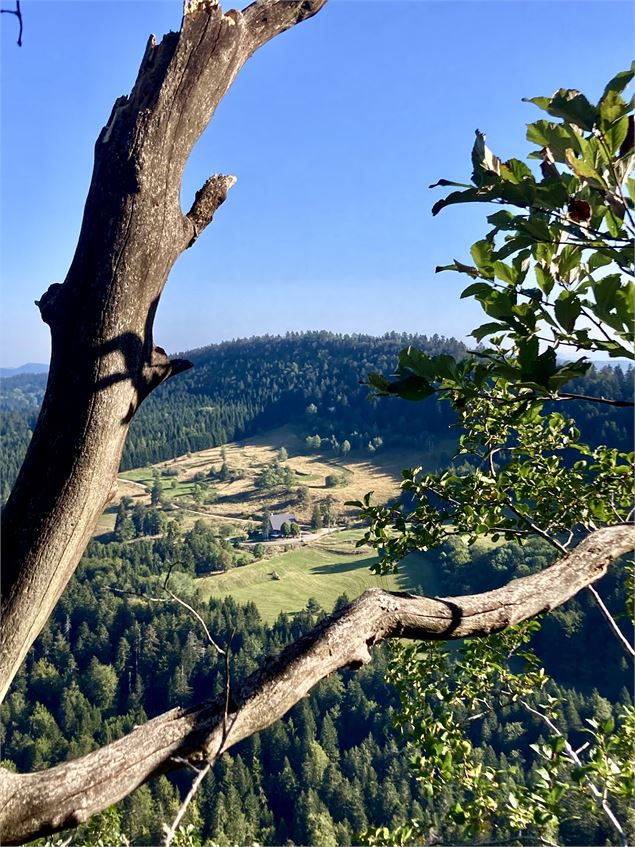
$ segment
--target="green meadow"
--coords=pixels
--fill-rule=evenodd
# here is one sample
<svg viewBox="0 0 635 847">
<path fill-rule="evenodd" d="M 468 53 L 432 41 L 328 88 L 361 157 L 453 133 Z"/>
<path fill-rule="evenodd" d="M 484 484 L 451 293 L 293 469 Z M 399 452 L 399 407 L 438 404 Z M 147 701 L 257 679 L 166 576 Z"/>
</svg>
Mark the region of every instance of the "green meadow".
<svg viewBox="0 0 635 847">
<path fill-rule="evenodd" d="M 368 568 L 378 559 L 369 548 L 356 549 L 353 544 L 361 536 L 362 530 L 343 530 L 326 536 L 311 545 L 289 550 L 251 564 L 197 580 L 197 586 L 205 598 L 231 596 L 239 603 L 254 602 L 265 622 L 273 622 L 281 612 L 294 613 L 303 609 L 310 598 L 314 598 L 326 611 L 330 611 L 339 596 L 345 594 L 352 600 L 369 587 L 378 587 L 388 590 L 412 591 L 421 586 L 426 594 L 435 594 L 434 562 L 422 554 L 412 554 L 403 562 L 400 573 L 383 576 L 374 575 Z"/>
</svg>

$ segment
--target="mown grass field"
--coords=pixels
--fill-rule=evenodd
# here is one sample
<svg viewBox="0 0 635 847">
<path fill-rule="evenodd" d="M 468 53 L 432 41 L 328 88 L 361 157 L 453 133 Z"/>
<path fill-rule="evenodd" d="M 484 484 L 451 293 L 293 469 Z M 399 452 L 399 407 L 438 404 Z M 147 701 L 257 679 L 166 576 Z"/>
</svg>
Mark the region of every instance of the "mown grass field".
<svg viewBox="0 0 635 847">
<path fill-rule="evenodd" d="M 162 482 L 165 502 L 178 513 L 184 530 L 200 519 L 217 526 L 232 525 L 242 529 L 257 528 L 265 508 L 274 512 L 293 511 L 300 523 L 308 524 L 313 506 L 331 497 L 339 521 L 357 519 L 357 509 L 345 505 L 346 501 L 361 499 L 367 492 L 374 491 L 373 502 L 384 502 L 398 494 L 402 468 L 415 465 L 433 468 L 440 450 L 453 451 L 454 441 L 448 438 L 426 453 L 392 448 L 377 451 L 375 455 L 355 454 L 344 457 L 327 453 L 307 454 L 306 446 L 293 427 L 287 426 L 244 440 L 122 473 L 119 478 L 119 494 L 149 505 L 149 491 L 157 474 Z M 268 545 L 268 558 L 221 574 L 215 574 L 196 580 L 203 596 L 225 597 L 230 595 L 239 603 L 254 601 L 265 621 L 273 622 L 281 612 L 295 613 L 304 608 L 310 598 L 315 598 L 325 610 L 330 611 L 338 597 L 344 593 L 352 600 L 369 587 L 376 586 L 389 590 L 415 591 L 421 585 L 426 594 L 435 594 L 436 586 L 432 561 L 421 554 L 412 555 L 405 561 L 399 574 L 379 577 L 368 570 L 377 557 L 370 548 L 354 548 L 363 530 L 343 530 L 317 538 L 305 537 L 304 543 L 282 552 L 280 546 Z M 289 455 L 282 464 L 294 471 L 298 485 L 305 486 L 309 493 L 309 503 L 303 506 L 288 500 L 289 493 L 276 487 L 265 491 L 254 486 L 260 471 L 278 460 L 283 446 Z M 116 499 L 103 514 L 98 532 L 112 532 L 117 506 Z M 208 476 L 225 462 L 240 478 L 224 482 Z M 196 482 L 204 492 L 213 488 L 217 497 L 211 502 L 194 503 L 191 496 Z M 335 473 L 341 477 L 341 484 L 336 487 L 327 486 L 327 477 Z"/>
<path fill-rule="evenodd" d="M 285 552 L 246 566 L 234 569 L 222 574 L 208 576 L 197 580 L 197 587 L 205 597 L 221 597 L 232 596 L 238 603 L 255 602 L 264 621 L 273 622 L 281 612 L 295 613 L 304 608 L 310 598 L 315 598 L 326 611 L 330 611 L 339 595 L 345 594 L 352 600 L 369 587 L 375 586 L 389 590 L 413 591 L 421 585 L 427 594 L 434 594 L 436 585 L 433 563 L 422 554 L 412 554 L 403 564 L 401 574 L 378 577 L 370 572 L 369 566 L 378 559 L 369 548 L 355 549 L 355 541 L 362 535 L 362 530 L 344 530 L 327 535 L 307 546 Z M 273 576 L 274 572 L 279 576 L 277 581 Z"/>
</svg>

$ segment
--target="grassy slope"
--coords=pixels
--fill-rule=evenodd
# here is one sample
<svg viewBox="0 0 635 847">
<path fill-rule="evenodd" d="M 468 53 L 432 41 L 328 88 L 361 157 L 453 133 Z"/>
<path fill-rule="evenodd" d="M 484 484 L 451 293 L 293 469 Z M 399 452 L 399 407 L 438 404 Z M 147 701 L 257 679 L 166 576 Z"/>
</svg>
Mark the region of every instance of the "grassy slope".
<svg viewBox="0 0 635 847">
<path fill-rule="evenodd" d="M 345 530 L 324 537 L 312 545 L 282 553 L 267 559 L 217 575 L 211 575 L 196 582 L 204 596 L 224 597 L 230 595 L 239 603 L 253 601 L 265 621 L 273 622 L 281 612 L 296 612 L 305 607 L 309 598 L 314 597 L 324 609 L 330 611 L 337 598 L 344 592 L 351 600 L 373 585 L 389 590 L 413 590 L 421 584 L 428 595 L 436 593 L 433 565 L 424 555 L 414 554 L 408 557 L 399 574 L 380 577 L 370 573 L 369 566 L 378 559 L 367 547 L 357 551 L 353 544 L 361 534 L 361 530 Z M 272 579 L 273 571 L 280 576 L 280 580 Z"/>
<path fill-rule="evenodd" d="M 219 469 L 224 457 L 229 467 L 239 472 L 241 478 L 231 482 L 205 479 L 200 483 L 203 489 L 213 488 L 217 498 L 210 504 L 194 507 L 199 514 L 191 516 L 191 523 L 207 511 L 210 520 L 240 521 L 251 520 L 257 525 L 265 508 L 275 512 L 293 510 L 301 522 L 309 522 L 313 505 L 324 501 L 327 495 L 334 499 L 339 517 L 355 519 L 356 509 L 344 505 L 346 501 L 360 499 L 369 491 L 374 491 L 374 502 L 382 502 L 398 494 L 402 468 L 418 464 L 433 468 L 440 449 L 453 449 L 455 442 L 450 438 L 436 445 L 433 451 L 424 451 L 414 454 L 411 450 L 387 449 L 372 455 L 356 453 L 343 457 L 330 453 L 306 454 L 306 447 L 294 427 L 287 426 L 238 442 L 229 443 L 222 448 L 212 448 L 147 467 L 124 472 L 119 477 L 120 495 L 126 494 L 147 504 L 149 500 L 144 488 L 153 485 L 153 471 L 170 471 L 174 476 L 161 478 L 165 498 L 181 508 L 193 505 L 187 495 L 191 494 L 197 474 L 207 475 L 212 468 Z M 281 446 L 290 454 L 283 464 L 296 473 L 296 485 L 306 486 L 312 502 L 303 508 L 297 504 L 287 502 L 279 489 L 264 491 L 254 488 L 254 481 L 263 468 L 276 462 Z M 344 484 L 334 488 L 326 488 L 326 477 L 334 473 L 342 476 Z M 108 531 L 107 514 L 100 531 Z M 114 516 L 116 501 L 110 508 Z"/>
<path fill-rule="evenodd" d="M 398 494 L 402 468 L 418 464 L 433 468 L 439 449 L 453 449 L 454 441 L 449 438 L 433 450 L 415 455 L 410 451 L 394 449 L 378 451 L 376 455 L 355 454 L 345 457 L 324 453 L 306 455 L 304 442 L 292 426 L 279 428 L 241 442 L 232 443 L 160 463 L 154 467 L 160 472 L 168 468 L 177 474 L 169 478 L 162 477 L 166 499 L 180 509 L 184 530 L 200 519 L 216 525 L 229 523 L 243 528 L 251 522 L 256 526 L 265 507 L 278 512 L 290 507 L 302 522 L 309 522 L 313 505 L 332 496 L 339 518 L 355 519 L 357 510 L 344 505 L 347 500 L 361 499 L 368 491 L 374 491 L 374 502 L 381 502 Z M 404 563 L 400 574 L 381 577 L 373 575 L 368 568 L 377 558 L 369 548 L 358 549 L 354 546 L 362 530 L 342 530 L 281 553 L 269 546 L 271 557 L 221 574 L 214 574 L 196 581 L 204 596 L 232 596 L 238 602 L 255 602 L 265 621 L 274 621 L 281 611 L 294 612 L 303 609 L 312 596 L 328 611 L 344 592 L 351 600 L 371 586 L 408 591 L 421 586 L 428 595 L 437 591 L 432 562 L 421 554 L 411 555 Z M 262 469 L 276 460 L 281 446 L 290 454 L 284 464 L 296 472 L 297 483 L 308 487 L 312 503 L 304 507 L 283 502 L 278 490 L 261 491 L 254 488 L 254 480 Z M 240 471 L 242 478 L 233 482 L 212 482 L 218 496 L 212 504 L 195 506 L 187 496 L 192 491 L 195 474 L 220 467 L 224 457 L 229 467 Z M 119 476 L 119 496 L 126 495 L 149 505 L 148 489 L 153 483 L 153 466 L 127 471 Z M 102 516 L 98 532 L 112 532 L 117 505 L 116 500 Z M 337 488 L 326 488 L 326 476 L 335 472 L 345 477 L 345 483 Z M 273 571 L 280 576 L 279 580 L 272 578 Z M 205 489 L 210 483 L 206 480 L 202 484 Z"/>
</svg>

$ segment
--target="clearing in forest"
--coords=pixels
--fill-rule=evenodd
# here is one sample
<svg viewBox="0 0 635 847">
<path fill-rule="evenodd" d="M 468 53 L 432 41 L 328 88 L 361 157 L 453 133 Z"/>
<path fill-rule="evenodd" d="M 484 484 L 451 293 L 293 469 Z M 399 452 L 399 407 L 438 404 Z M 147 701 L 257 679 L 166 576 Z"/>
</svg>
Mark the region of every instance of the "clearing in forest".
<svg viewBox="0 0 635 847">
<path fill-rule="evenodd" d="M 355 543 L 361 536 L 362 530 L 340 530 L 326 535 L 306 546 L 289 550 L 257 562 L 222 573 L 210 575 L 197 580 L 197 586 L 204 597 L 232 597 L 239 603 L 255 602 L 263 621 L 273 623 L 281 612 L 292 613 L 301 611 L 312 598 L 326 611 L 330 613 L 337 598 L 344 594 L 351 600 L 368 588 L 375 586 L 389 590 L 414 591 L 421 585 L 427 594 L 435 594 L 436 583 L 432 561 L 422 554 L 411 554 L 402 564 L 400 574 L 377 577 L 368 568 L 378 557 L 367 547 L 355 548 Z"/>
<path fill-rule="evenodd" d="M 300 524 L 309 524 L 314 508 L 324 504 L 329 497 L 338 523 L 355 520 L 356 509 L 344 505 L 346 501 L 360 499 L 371 490 L 375 502 L 384 502 L 398 494 L 402 468 L 419 464 L 431 468 L 440 450 L 452 450 L 454 443 L 451 439 L 429 451 L 381 449 L 372 455 L 354 452 L 345 457 L 326 452 L 308 453 L 306 444 L 293 427 L 287 426 L 244 440 L 182 456 L 146 467 L 123 472 L 120 476 L 118 496 L 103 516 L 98 532 L 112 531 L 119 497 L 126 495 L 149 505 L 149 492 L 158 477 L 166 509 L 180 511 L 185 529 L 201 517 L 212 523 L 228 523 L 246 531 L 258 527 L 265 509 L 274 512 L 293 512 Z M 262 473 L 276 463 L 287 472 L 287 482 L 280 485 L 263 484 Z M 299 498 L 301 488 L 304 496 Z"/>
</svg>

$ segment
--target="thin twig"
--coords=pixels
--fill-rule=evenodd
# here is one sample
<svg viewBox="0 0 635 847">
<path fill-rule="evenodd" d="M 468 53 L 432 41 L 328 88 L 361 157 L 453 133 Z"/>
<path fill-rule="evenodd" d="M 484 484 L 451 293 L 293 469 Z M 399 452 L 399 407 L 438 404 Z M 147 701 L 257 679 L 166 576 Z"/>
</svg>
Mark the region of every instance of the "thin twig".
<svg viewBox="0 0 635 847">
<path fill-rule="evenodd" d="M 228 733 L 227 719 L 229 710 L 230 696 L 230 687 L 231 683 L 230 672 L 230 659 L 231 645 L 235 632 L 235 627 L 231 635 L 224 654 L 225 656 L 225 695 L 223 719 L 223 731 L 221 741 L 217 755 L 217 757 L 220 753 L 227 737 Z"/>
<path fill-rule="evenodd" d="M 604 133 L 597 128 L 594 133 L 599 140 L 604 149 L 607 159 L 615 184 L 615 186 L 626 216 L 631 226 L 631 231 L 635 231 L 635 221 L 627 202 L 623 191 L 621 182 L 618 177 L 612 155 L 605 138 Z"/>
<path fill-rule="evenodd" d="M 207 639 L 219 655 L 225 655 L 225 651 L 216 643 L 210 633 L 208 628 L 200 614 L 188 604 L 167 588 L 167 584 L 170 577 L 173 565 L 170 565 L 164 584 L 164 589 L 173 601 L 178 603 L 190 611 L 196 618 L 204 629 Z M 114 593 L 139 597 L 149 602 L 164 603 L 170 602 L 167 598 L 154 597 L 142 592 L 137 592 L 110 586 L 108 589 Z"/>
<path fill-rule="evenodd" d="M 209 771 L 212 765 L 212 761 L 209 761 L 203 769 L 201 769 L 193 781 L 189 791 L 182 803 L 176 815 L 172 824 L 169 828 L 165 828 L 166 838 L 165 836 L 164 847 L 170 847 L 172 841 L 176 833 L 177 828 L 186 812 L 191 801 L 197 793 L 201 783 Z"/>
<path fill-rule="evenodd" d="M 112 586 L 108 586 L 107 589 L 113 593 L 137 597 L 146 600 L 150 602 L 163 603 L 169 602 L 168 599 L 164 598 L 153 597 L 142 592 L 139 592 L 122 589 Z"/>
<path fill-rule="evenodd" d="M 617 400 L 613 400 L 603 397 L 590 396 L 571 393 L 561 393 L 554 397 L 550 397 L 551 400 L 580 400 L 592 402 L 609 405 L 621 408 L 633 408 L 635 403 L 631 401 Z"/>
<path fill-rule="evenodd" d="M 228 722 L 231 683 L 230 678 L 230 665 L 231 643 L 235 633 L 234 629 L 224 650 L 218 646 L 211 636 L 201 616 L 191 607 L 175 595 L 166 587 L 170 576 L 172 564 L 168 571 L 164 585 L 164 589 L 178 602 L 192 612 L 203 627 L 210 642 L 221 655 L 225 656 L 225 697 L 223 717 L 223 730 L 218 750 L 214 756 L 208 760 L 205 766 L 200 770 L 187 760 L 181 760 L 183 764 L 195 770 L 197 774 L 170 827 L 165 826 L 165 836 L 164 847 L 170 847 L 176 831 L 192 800 L 196 794 L 202 782 L 221 753 L 229 731 Z"/>
<path fill-rule="evenodd" d="M 520 512 L 514 505 L 510 498 L 505 502 L 509 509 L 533 531 L 562 554 L 565 555 L 569 552 L 566 547 L 565 547 L 547 532 L 541 528 L 525 515 Z"/>
<path fill-rule="evenodd" d="M 582 306 L 581 309 L 580 314 L 588 319 L 604 337 L 605 341 L 614 342 L 615 339 L 607 332 L 602 322 L 596 318 L 594 314 L 588 309 Z"/>
<path fill-rule="evenodd" d="M 601 807 L 614 828 L 620 836 L 623 847 L 628 847 L 626 837 L 623 829 L 619 821 L 608 804 L 606 798 L 589 777 L 584 777 L 584 781 L 589 787 L 590 791 Z M 579 767 L 582 767 L 582 762 L 577 753 L 566 738 L 549 717 L 542 712 L 532 707 L 525 701 L 521 700 L 521 704 L 531 713 L 543 720 L 548 727 L 555 735 L 564 739 L 564 749 L 569 760 Z"/>
<path fill-rule="evenodd" d="M 226 655 L 226 651 L 219 646 L 212 637 L 202 617 L 195 609 L 180 598 L 167 587 L 173 565 L 172 563 L 168 570 L 164 584 L 164 589 L 174 601 L 178 603 L 188 610 L 199 621 L 205 632 L 207 639 L 217 652 L 220 655 Z"/>
<path fill-rule="evenodd" d="M 223 730 L 218 750 L 214 756 L 207 762 L 204 768 L 199 769 L 187 760 L 175 760 L 195 770 L 197 774 L 170 827 L 165 826 L 166 835 L 163 847 L 170 847 L 176 831 L 192 800 L 196 794 L 203 780 L 221 753 L 229 732 L 228 717 L 231 692 L 230 666 L 231 642 L 235 633 L 235 628 L 224 651 L 218 647 L 210 636 L 204 623 L 194 610 L 190 609 L 195 614 L 202 624 L 212 643 L 225 656 L 225 695 L 223 719 Z M 169 571 L 166 580 L 166 585 L 169 578 Z"/>
<path fill-rule="evenodd" d="M 199 775 L 201 769 L 195 766 L 192 762 L 187 759 L 177 756 L 173 756 L 170 761 L 182 766 L 190 769 Z"/>
<path fill-rule="evenodd" d="M 619 628 L 611 613 L 604 603 L 600 595 L 592 584 L 587 587 L 595 599 L 601 612 L 607 621 L 610 627 L 628 654 L 635 658 L 635 650 L 632 645 L 624 635 Z"/>
<path fill-rule="evenodd" d="M 20 6 L 20 0 L 16 0 L 16 10 L 4 9 L 0 9 L 0 14 L 11 14 L 16 16 L 18 20 L 19 24 L 19 32 L 17 42 L 17 46 L 22 46 L 23 23 L 23 19 Z"/>
<path fill-rule="evenodd" d="M 571 393 L 546 394 L 541 395 L 534 392 L 524 394 L 521 396 L 509 398 L 501 397 L 492 398 L 492 402 L 500 406 L 508 406 L 514 403 L 523 403 L 535 401 L 548 402 L 555 402 L 573 400 L 585 401 L 608 405 L 620 408 L 633 408 L 635 405 L 634 401 L 618 400 L 613 400 L 608 398 Z M 538 340 L 550 342 L 550 340 L 543 337 Z M 578 346 L 572 344 L 569 346 Z"/>
</svg>

